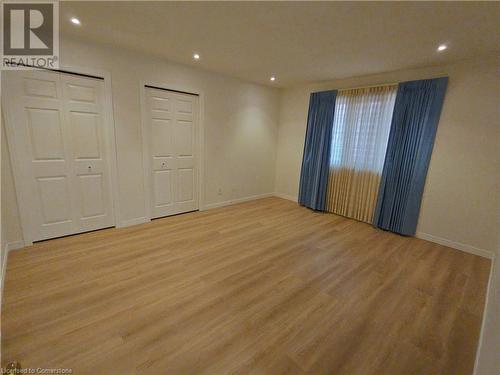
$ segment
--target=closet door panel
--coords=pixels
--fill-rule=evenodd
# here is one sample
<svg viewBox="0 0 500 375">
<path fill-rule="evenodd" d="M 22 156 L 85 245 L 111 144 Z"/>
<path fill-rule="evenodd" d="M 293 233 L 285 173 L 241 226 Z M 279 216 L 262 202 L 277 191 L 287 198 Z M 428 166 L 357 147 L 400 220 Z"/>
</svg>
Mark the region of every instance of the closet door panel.
<svg viewBox="0 0 500 375">
<path fill-rule="evenodd" d="M 24 230 L 29 241 L 42 240 L 110 226 L 114 224 L 108 166 L 107 161 L 104 114 L 104 89 L 102 80 L 74 76 L 55 72 L 37 71 L 16 71 L 6 73 L 6 87 L 10 97 L 5 100 L 9 114 L 7 133 L 14 168 Z"/>
<path fill-rule="evenodd" d="M 146 157 L 150 166 L 150 197 L 152 218 L 171 215 L 198 209 L 197 188 L 196 139 L 197 129 L 196 114 L 198 110 L 196 96 L 178 93 L 166 90 L 150 88 L 145 88 L 145 95 L 146 129 L 145 134 L 147 141 L 149 153 Z"/>
<path fill-rule="evenodd" d="M 71 132 L 73 175 L 73 200 L 76 210 L 80 231 L 85 231 L 108 227 L 113 225 L 112 205 L 109 168 L 107 159 L 104 120 L 103 82 L 95 79 L 70 76 L 61 77 L 63 88 L 66 120 Z"/>
</svg>

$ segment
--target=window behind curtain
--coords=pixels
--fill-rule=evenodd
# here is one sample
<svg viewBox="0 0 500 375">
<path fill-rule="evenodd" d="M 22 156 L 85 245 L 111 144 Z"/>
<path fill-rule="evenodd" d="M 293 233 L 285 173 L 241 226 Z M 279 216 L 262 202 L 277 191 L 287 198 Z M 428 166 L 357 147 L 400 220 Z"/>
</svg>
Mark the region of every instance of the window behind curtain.
<svg viewBox="0 0 500 375">
<path fill-rule="evenodd" d="M 397 85 L 344 90 L 339 91 L 336 103 L 332 136 L 329 180 L 327 198 L 327 210 L 335 213 L 371 223 L 385 157 L 397 89 Z"/>
</svg>

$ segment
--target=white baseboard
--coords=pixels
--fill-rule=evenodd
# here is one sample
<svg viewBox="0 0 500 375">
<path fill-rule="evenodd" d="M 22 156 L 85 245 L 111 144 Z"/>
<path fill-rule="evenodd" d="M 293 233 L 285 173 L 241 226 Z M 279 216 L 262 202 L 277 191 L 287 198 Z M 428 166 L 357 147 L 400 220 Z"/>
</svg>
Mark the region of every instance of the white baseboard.
<svg viewBox="0 0 500 375">
<path fill-rule="evenodd" d="M 285 193 L 274 192 L 273 195 L 280 198 L 285 199 L 296 202 L 298 201 L 297 197 L 295 197 L 291 195 L 283 194 Z"/>
<path fill-rule="evenodd" d="M 117 224 L 117 228 L 121 228 L 131 226 L 145 223 L 150 221 L 148 218 L 144 217 L 140 217 L 138 218 L 130 219 L 126 220 L 122 220 L 118 226 Z"/>
<path fill-rule="evenodd" d="M 488 280 L 487 289 L 483 314 L 481 327 L 479 341 L 476 352 L 473 375 L 478 375 L 478 369 L 481 353 L 482 346 L 484 338 L 484 334 L 488 317 L 489 306 L 494 295 L 492 290 L 494 286 L 495 274 L 495 256 L 493 256 L 491 264 L 490 274 Z M 494 317 L 490 316 L 489 317 L 491 319 Z"/>
<path fill-rule="evenodd" d="M 17 240 L 19 241 L 14 241 L 6 243 L 5 247 L 6 255 L 9 251 L 14 250 L 20 249 L 26 246 L 23 240 Z"/>
<path fill-rule="evenodd" d="M 270 197 L 274 195 L 273 193 L 267 193 L 263 194 L 239 198 L 226 201 L 213 203 L 209 204 L 205 204 L 204 208 L 205 210 L 222 207 L 239 203 Z"/>
<path fill-rule="evenodd" d="M 3 260 L 1 273 L 0 288 L 0 305 L 3 301 L 3 292 L 5 277 L 6 272 L 7 268 L 8 254 L 7 243 L 5 246 L 5 252 Z"/>
<path fill-rule="evenodd" d="M 19 241 L 15 241 L 9 242 L 5 244 L 4 253 L 4 257 L 2 265 L 0 285 L 0 304 L 3 300 L 3 290 L 5 278 L 7 267 L 9 252 L 13 250 L 21 249 L 21 248 L 25 247 L 25 244 L 23 240 L 17 240 Z"/>
<path fill-rule="evenodd" d="M 442 245 L 463 251 L 469 253 L 490 259 L 493 259 L 494 255 L 492 251 L 487 250 L 478 248 L 471 245 L 464 244 L 436 236 L 421 232 L 417 232 L 415 237 L 422 239 Z"/>
</svg>

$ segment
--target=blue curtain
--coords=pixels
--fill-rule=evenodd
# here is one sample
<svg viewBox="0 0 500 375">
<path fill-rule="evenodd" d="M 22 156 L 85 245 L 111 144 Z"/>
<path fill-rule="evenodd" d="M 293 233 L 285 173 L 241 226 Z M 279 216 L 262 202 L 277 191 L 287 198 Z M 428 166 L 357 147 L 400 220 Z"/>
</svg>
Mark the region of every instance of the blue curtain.
<svg viewBox="0 0 500 375">
<path fill-rule="evenodd" d="M 326 204 L 326 197 L 328 178 L 332 128 L 337 91 L 327 91 L 312 93 L 310 99 L 302 165 L 299 189 L 299 203 L 307 207 L 317 210 L 324 211 Z"/>
<path fill-rule="evenodd" d="M 415 235 L 422 195 L 444 97 L 447 85 L 448 77 L 399 83 L 396 99 L 386 155 L 373 222 L 377 227 L 404 235 Z"/>
</svg>

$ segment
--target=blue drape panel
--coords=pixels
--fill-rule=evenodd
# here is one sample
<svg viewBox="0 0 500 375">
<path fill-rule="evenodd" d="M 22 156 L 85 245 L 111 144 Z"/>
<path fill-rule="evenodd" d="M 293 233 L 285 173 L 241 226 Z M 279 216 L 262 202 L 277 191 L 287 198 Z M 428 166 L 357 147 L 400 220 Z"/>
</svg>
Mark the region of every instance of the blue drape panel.
<svg viewBox="0 0 500 375">
<path fill-rule="evenodd" d="M 326 91 L 322 92 L 311 93 L 310 99 L 306 133 L 299 189 L 299 203 L 307 207 L 317 210 L 324 211 L 326 206 L 326 198 L 328 179 L 331 139 L 335 106 L 337 91 Z"/>
<path fill-rule="evenodd" d="M 377 227 L 404 235 L 415 235 L 422 195 L 444 97 L 447 85 L 448 77 L 399 83 L 385 160 L 373 223 Z"/>
</svg>

